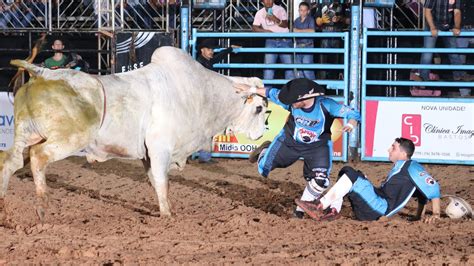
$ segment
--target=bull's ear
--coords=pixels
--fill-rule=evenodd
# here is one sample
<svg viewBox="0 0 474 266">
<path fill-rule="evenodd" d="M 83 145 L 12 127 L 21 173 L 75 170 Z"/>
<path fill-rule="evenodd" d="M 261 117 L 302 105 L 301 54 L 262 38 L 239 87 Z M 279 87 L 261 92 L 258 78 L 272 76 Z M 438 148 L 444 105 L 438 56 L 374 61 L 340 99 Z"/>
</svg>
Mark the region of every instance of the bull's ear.
<svg viewBox="0 0 474 266">
<path fill-rule="evenodd" d="M 236 93 L 242 95 L 243 97 L 246 96 L 250 96 L 251 94 L 251 92 L 249 90 L 249 86 L 246 84 L 242 83 L 238 83 L 234 82 L 233 85 L 233 87 Z"/>
<path fill-rule="evenodd" d="M 17 67 L 26 69 L 31 75 L 35 76 L 41 74 L 43 68 L 37 66 L 33 64 L 31 64 L 24 60 L 11 60 L 10 63 L 12 65 L 17 66 Z"/>
</svg>

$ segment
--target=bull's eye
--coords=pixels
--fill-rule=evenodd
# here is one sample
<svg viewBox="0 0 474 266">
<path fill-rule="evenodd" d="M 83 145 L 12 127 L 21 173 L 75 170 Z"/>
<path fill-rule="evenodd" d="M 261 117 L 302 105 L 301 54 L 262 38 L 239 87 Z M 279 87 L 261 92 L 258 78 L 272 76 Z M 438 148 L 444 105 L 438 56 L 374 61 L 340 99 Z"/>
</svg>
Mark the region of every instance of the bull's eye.
<svg viewBox="0 0 474 266">
<path fill-rule="evenodd" d="M 258 113 L 262 112 L 263 107 L 261 106 L 257 106 L 256 109 L 256 114 L 260 114 Z"/>
</svg>

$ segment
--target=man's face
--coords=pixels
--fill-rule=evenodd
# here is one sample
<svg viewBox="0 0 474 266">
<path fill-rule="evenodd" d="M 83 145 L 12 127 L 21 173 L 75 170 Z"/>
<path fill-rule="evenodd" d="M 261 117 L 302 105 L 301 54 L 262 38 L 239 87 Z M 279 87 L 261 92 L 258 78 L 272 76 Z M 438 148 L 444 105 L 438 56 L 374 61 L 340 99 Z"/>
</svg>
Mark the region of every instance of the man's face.
<svg viewBox="0 0 474 266">
<path fill-rule="evenodd" d="M 408 158 L 406 152 L 401 149 L 399 143 L 395 141 L 390 147 L 388 150 L 389 156 L 389 160 L 394 163 L 400 160 L 407 160 Z"/>
<path fill-rule="evenodd" d="M 63 50 L 64 48 L 64 46 L 61 40 L 55 40 L 52 46 L 52 49 L 55 50 Z"/>
<path fill-rule="evenodd" d="M 201 49 L 201 54 L 204 58 L 208 59 L 212 59 L 214 55 L 214 50 L 210 48 L 204 47 L 202 48 Z"/>
<path fill-rule="evenodd" d="M 263 1 L 265 8 L 271 8 L 273 6 L 274 2 L 274 0 L 265 0 Z"/>
<path fill-rule="evenodd" d="M 302 4 L 299 8 L 299 16 L 304 18 L 308 16 L 309 10 L 307 6 L 303 5 Z"/>
<path fill-rule="evenodd" d="M 305 108 L 306 109 L 311 107 L 314 103 L 314 98 L 310 98 L 302 101 L 296 102 L 292 104 L 292 108 L 295 109 Z"/>
</svg>

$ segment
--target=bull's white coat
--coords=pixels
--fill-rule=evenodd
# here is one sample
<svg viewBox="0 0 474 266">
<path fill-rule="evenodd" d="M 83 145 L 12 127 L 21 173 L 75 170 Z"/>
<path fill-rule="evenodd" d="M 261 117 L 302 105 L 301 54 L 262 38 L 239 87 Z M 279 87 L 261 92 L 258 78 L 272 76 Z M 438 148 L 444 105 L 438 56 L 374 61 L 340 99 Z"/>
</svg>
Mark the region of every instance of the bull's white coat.
<svg viewBox="0 0 474 266">
<path fill-rule="evenodd" d="M 150 64 L 140 69 L 129 72 L 105 76 L 95 76 L 72 70 L 48 70 L 24 63 L 25 68 L 46 80 L 63 80 L 85 101 L 93 105 L 96 111 L 103 117 L 103 121 L 90 123 L 84 133 L 70 132 L 74 141 L 59 145 L 48 153 L 49 161 L 59 160 L 79 152 L 86 155 L 89 161 L 103 161 L 112 158 L 142 159 L 149 176 L 158 196 L 161 214 L 170 215 L 168 199 L 168 170 L 173 167 L 183 168 L 189 154 L 201 149 L 209 148 L 212 137 L 229 127 L 236 132 L 246 133 L 249 138 L 256 139 L 263 135 L 266 105 L 262 97 L 252 97 L 247 101 L 248 94 L 236 93 L 232 82 L 237 82 L 257 86 L 263 86 L 261 79 L 253 78 L 227 77 L 206 69 L 181 50 L 171 47 L 163 47 L 155 50 Z M 44 139 L 55 132 L 48 132 L 47 121 L 14 121 L 18 124 L 27 124 L 30 129 L 22 132 L 36 132 L 33 145 L 31 136 L 15 136 L 15 147 L 8 152 L 3 165 L 3 183 L 7 184 L 11 174 L 24 165 L 17 160 L 22 157 L 17 153 L 27 146 L 36 145 L 39 134 Z M 38 193 L 42 195 L 45 191 L 44 168 L 33 166 L 39 164 L 35 158 L 36 154 L 29 154 L 32 158 L 32 168 Z M 4 185 L 0 198 L 4 197 L 6 186 Z"/>
</svg>

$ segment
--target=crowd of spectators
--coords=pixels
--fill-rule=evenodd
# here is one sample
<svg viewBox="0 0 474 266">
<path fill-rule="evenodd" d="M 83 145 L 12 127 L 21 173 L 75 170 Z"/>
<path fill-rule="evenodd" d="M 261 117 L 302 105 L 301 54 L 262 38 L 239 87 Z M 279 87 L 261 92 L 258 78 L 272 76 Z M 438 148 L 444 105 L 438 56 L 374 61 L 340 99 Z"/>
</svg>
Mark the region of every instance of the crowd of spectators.
<svg viewBox="0 0 474 266">
<path fill-rule="evenodd" d="M 338 32 L 348 30 L 350 26 L 350 5 L 336 1 L 303 1 L 298 8 L 298 15 L 293 21 L 289 21 L 287 10 L 282 6 L 276 4 L 274 0 L 262 0 L 263 8 L 255 13 L 252 30 L 256 32 Z M 467 48 L 472 42 L 472 38 L 461 37 L 446 37 L 438 38 L 437 32 L 444 31 L 451 31 L 457 36 L 464 29 L 460 18 L 463 8 L 460 0 L 426 0 L 422 7 L 418 1 L 408 0 L 403 6 L 408 14 L 419 16 L 423 13 L 426 20 L 425 29 L 431 32 L 431 36 L 424 38 L 424 48 L 434 48 L 438 39 L 442 39 L 446 48 Z M 159 17 L 169 17 L 168 25 L 171 29 L 176 27 L 176 17 L 180 4 L 180 0 L 123 0 L 124 23 L 130 26 L 145 29 L 153 29 Z M 0 0 L 0 29 L 15 28 L 30 28 L 39 23 L 44 23 L 47 12 L 47 0 Z M 316 63 L 323 64 L 342 63 L 343 58 L 340 54 L 316 53 L 266 53 L 264 59 L 264 64 L 273 64 L 279 62 L 286 64 L 296 63 L 300 65 Z M 51 2 L 55 11 L 60 5 L 60 12 L 52 12 L 53 18 L 60 16 L 78 16 L 91 17 L 92 27 L 97 26 L 97 17 L 99 12 L 98 1 L 92 0 L 82 0 L 62 1 L 56 0 Z M 293 47 L 302 48 L 310 47 L 325 48 L 341 48 L 343 44 L 341 38 L 298 38 L 294 41 L 288 38 L 268 38 L 265 42 L 265 47 L 272 48 L 289 48 Z M 284 71 L 284 78 L 288 80 L 297 77 L 305 77 L 311 79 L 343 79 L 342 71 L 321 69 L 316 71 L 309 69 L 288 69 Z M 365 7 L 363 11 L 364 28 L 377 28 L 381 21 L 377 19 L 375 9 Z M 434 73 L 428 69 L 413 70 L 414 75 L 410 75 L 411 80 L 432 80 L 429 75 Z M 448 54 L 444 60 L 449 59 L 451 64 L 461 65 L 466 63 L 466 54 Z M 473 77 L 464 71 L 454 71 L 451 79 L 457 81 L 471 81 Z M 433 53 L 422 53 L 420 63 L 425 65 L 433 63 Z M 263 78 L 270 80 L 275 78 L 275 69 L 264 69 Z M 472 91 L 468 88 L 460 88 L 460 96 L 470 96 Z M 116 4 L 115 9 L 116 14 L 120 14 L 120 6 Z M 400 55 L 401 60 L 408 55 Z"/>
</svg>

